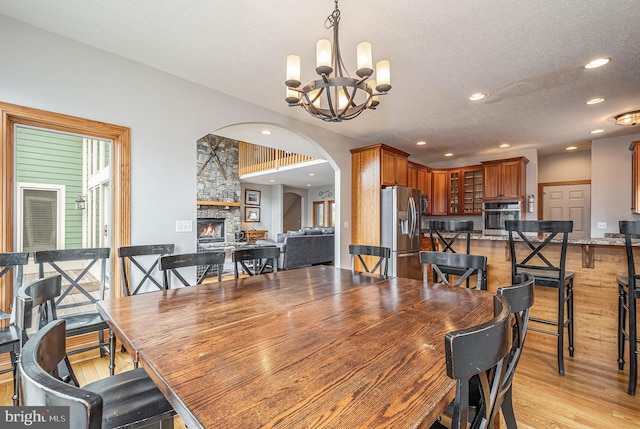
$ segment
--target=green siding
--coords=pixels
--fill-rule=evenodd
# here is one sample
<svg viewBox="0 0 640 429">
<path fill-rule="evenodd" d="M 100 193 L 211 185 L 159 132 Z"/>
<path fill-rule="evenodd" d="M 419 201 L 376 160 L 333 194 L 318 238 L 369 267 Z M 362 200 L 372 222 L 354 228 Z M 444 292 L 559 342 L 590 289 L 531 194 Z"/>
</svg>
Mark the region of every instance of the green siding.
<svg viewBox="0 0 640 429">
<path fill-rule="evenodd" d="M 75 199 L 82 194 L 82 137 L 69 135 L 46 131 L 19 127 L 17 131 L 16 160 L 16 171 L 17 181 L 42 184 L 64 185 L 66 201 L 64 206 L 65 226 L 65 248 L 82 248 L 82 212 L 75 209 Z"/>
</svg>

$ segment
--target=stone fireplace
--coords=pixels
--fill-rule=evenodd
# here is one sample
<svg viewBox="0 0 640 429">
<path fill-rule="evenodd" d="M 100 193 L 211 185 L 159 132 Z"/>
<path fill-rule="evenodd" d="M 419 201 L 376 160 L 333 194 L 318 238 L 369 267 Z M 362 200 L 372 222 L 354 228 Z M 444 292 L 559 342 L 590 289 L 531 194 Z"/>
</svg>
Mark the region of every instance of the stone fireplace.
<svg viewBox="0 0 640 429">
<path fill-rule="evenodd" d="M 198 243 L 229 243 L 234 242 L 234 232 L 240 231 L 240 207 L 241 189 L 238 168 L 238 152 L 239 142 L 235 140 L 224 138 L 210 134 L 197 141 L 197 192 L 198 208 L 197 212 L 198 222 Z M 212 230 L 201 231 L 201 226 L 207 228 L 213 219 Z M 200 237 L 202 232 L 206 233 L 204 237 Z"/>
<path fill-rule="evenodd" d="M 240 208 L 241 190 L 238 167 L 238 154 L 239 142 L 235 140 L 224 138 L 210 134 L 197 141 L 197 163 L 196 167 L 197 177 L 197 252 L 220 252 L 224 251 L 227 256 L 223 273 L 233 272 L 233 267 L 231 261 L 231 252 L 236 246 L 234 233 L 240 231 L 241 221 Z M 197 276 L 201 275 L 205 267 L 198 267 Z M 209 272 L 206 276 L 216 276 L 216 272 Z"/>
</svg>

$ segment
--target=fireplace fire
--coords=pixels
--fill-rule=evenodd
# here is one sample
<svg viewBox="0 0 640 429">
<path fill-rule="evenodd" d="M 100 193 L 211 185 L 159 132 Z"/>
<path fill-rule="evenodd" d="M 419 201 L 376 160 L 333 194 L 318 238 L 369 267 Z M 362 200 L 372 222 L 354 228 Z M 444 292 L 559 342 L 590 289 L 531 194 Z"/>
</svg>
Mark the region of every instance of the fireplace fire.
<svg viewBox="0 0 640 429">
<path fill-rule="evenodd" d="M 225 242 L 225 218 L 198 218 L 197 222 L 198 232 L 198 242 L 200 243 Z"/>
</svg>

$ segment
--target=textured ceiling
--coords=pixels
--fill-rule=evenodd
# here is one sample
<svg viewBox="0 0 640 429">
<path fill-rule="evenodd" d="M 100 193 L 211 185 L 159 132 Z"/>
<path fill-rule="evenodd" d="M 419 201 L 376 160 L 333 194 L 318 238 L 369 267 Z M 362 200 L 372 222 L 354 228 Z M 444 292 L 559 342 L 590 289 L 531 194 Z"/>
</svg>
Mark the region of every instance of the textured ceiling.
<svg viewBox="0 0 640 429">
<path fill-rule="evenodd" d="M 495 153 L 499 144 L 508 142 L 512 148 L 538 148 L 541 155 L 559 152 L 571 144 L 587 150 L 593 137 L 588 131 L 598 128 L 606 130 L 596 138 L 638 133 L 639 127 L 617 127 L 612 118 L 622 112 L 640 109 L 640 9 L 638 0 L 469 0 L 461 2 L 426 0 L 342 0 L 341 47 L 348 71 L 355 71 L 355 46 L 362 40 L 372 42 L 374 60 L 390 59 L 393 88 L 375 111 L 367 111 L 355 120 L 338 123 L 323 123 L 298 108 L 289 108 L 285 102 L 284 71 L 287 54 L 301 55 L 303 83 L 313 79 L 315 41 L 330 35 L 323 22 L 335 6 L 331 0 L 230 0 L 55 0 L 0 0 L 0 14 L 91 45 L 295 118 L 359 139 L 365 144 L 383 142 L 413 153 L 412 159 L 428 164 L 444 161 L 443 154 L 450 150 L 458 158 Z M 600 69 L 586 70 L 581 66 L 600 55 L 613 58 L 610 64 Z M 466 98 L 476 91 L 490 94 L 487 100 L 473 103 Z M 588 107 L 584 101 L 596 97 L 607 97 L 604 103 Z M 425 139 L 429 144 L 419 147 L 415 143 Z"/>
</svg>

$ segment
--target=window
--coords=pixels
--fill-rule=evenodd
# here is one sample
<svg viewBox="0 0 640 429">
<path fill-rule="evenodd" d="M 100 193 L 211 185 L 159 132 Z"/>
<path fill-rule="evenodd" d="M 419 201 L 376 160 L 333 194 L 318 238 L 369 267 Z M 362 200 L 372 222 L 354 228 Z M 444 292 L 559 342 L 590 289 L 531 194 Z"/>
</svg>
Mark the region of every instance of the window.
<svg viewBox="0 0 640 429">
<path fill-rule="evenodd" d="M 64 200 L 64 186 L 34 184 L 18 183 L 18 196 L 19 200 L 17 218 L 21 220 L 17 229 L 17 236 L 18 251 L 34 252 L 41 250 L 51 250 L 62 248 L 64 244 L 64 217 L 63 206 L 59 203 Z"/>
</svg>

